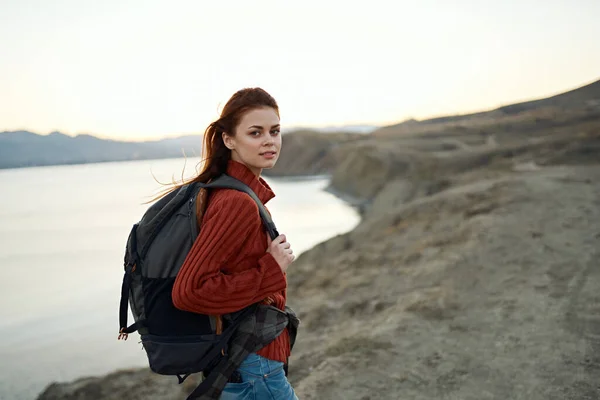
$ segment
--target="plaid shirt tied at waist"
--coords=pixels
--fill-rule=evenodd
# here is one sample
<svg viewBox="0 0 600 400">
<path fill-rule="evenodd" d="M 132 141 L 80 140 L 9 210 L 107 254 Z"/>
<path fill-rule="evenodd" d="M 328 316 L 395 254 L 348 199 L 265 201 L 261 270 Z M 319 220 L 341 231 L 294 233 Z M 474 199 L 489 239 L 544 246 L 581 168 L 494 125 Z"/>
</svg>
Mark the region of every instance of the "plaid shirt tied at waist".
<svg viewBox="0 0 600 400">
<path fill-rule="evenodd" d="M 292 308 L 286 306 L 284 311 L 270 305 L 260 304 L 255 306 L 255 311 L 243 320 L 230 341 L 228 349 L 228 357 L 223 357 L 204 380 L 189 396 L 186 400 L 201 400 L 218 399 L 233 372 L 237 369 L 250 353 L 256 352 L 271 342 L 287 328 L 290 339 L 290 347 L 293 348 L 296 339 L 298 327 L 300 322 Z M 222 317 L 229 323 L 237 314 Z"/>
</svg>

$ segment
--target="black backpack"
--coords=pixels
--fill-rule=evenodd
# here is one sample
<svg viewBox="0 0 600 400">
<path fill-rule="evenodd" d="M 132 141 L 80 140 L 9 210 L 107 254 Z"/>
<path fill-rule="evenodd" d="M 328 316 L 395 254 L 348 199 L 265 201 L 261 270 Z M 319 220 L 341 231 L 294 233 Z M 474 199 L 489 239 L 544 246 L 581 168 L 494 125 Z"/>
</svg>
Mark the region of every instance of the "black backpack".
<svg viewBox="0 0 600 400">
<path fill-rule="evenodd" d="M 277 237 L 278 233 L 269 214 L 255 193 L 245 184 L 227 175 L 222 175 L 210 183 L 193 183 L 185 185 L 162 198 L 149 208 L 138 223 L 134 224 L 127 241 L 124 262 L 125 270 L 122 287 L 119 314 L 119 339 L 127 339 L 128 334 L 138 331 L 152 371 L 164 375 L 176 375 L 181 383 L 191 374 L 211 370 L 227 353 L 227 344 L 242 320 L 255 309 L 255 305 L 228 316 L 229 323 L 220 335 L 216 334 L 214 317 L 180 310 L 173 305 L 171 293 L 176 276 L 199 233 L 196 216 L 195 200 L 201 188 L 226 188 L 246 192 L 256 203 L 265 228 L 272 239 Z M 131 326 L 127 325 L 127 311 L 128 301 L 135 321 Z"/>
</svg>

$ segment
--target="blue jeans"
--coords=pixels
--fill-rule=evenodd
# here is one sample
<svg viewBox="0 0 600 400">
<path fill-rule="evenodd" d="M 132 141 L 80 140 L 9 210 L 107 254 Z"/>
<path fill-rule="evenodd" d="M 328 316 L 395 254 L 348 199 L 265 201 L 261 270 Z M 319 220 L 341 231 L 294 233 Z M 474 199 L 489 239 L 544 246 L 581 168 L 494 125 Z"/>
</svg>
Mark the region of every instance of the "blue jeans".
<svg viewBox="0 0 600 400">
<path fill-rule="evenodd" d="M 242 363 L 238 369 L 242 378 L 242 383 L 227 383 L 220 398 L 222 400 L 298 400 L 293 389 L 288 381 L 283 368 L 283 363 L 267 359 L 252 352 Z"/>
</svg>

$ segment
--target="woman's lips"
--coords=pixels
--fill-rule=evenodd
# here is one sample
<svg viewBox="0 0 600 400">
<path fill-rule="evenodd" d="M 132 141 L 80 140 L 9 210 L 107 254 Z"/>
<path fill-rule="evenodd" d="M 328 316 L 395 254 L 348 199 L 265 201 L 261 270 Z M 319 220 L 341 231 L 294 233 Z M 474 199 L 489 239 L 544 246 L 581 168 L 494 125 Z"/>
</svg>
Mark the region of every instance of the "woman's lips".
<svg viewBox="0 0 600 400">
<path fill-rule="evenodd" d="M 276 152 L 263 152 L 265 153 L 261 153 L 260 155 L 268 159 L 272 159 L 275 158 L 276 154 Z"/>
</svg>

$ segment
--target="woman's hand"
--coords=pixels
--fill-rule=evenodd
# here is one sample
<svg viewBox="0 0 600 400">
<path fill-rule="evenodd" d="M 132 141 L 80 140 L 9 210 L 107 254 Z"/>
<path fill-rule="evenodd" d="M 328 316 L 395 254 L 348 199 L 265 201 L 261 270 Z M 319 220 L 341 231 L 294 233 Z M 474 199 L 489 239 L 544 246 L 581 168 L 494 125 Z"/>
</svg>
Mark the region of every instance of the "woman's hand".
<svg viewBox="0 0 600 400">
<path fill-rule="evenodd" d="M 267 252 L 272 254 L 275 259 L 279 265 L 283 273 L 286 273 L 288 266 L 294 261 L 295 257 L 291 248 L 291 244 L 286 241 L 285 235 L 281 235 L 272 240 L 267 234 L 268 244 Z"/>
</svg>

